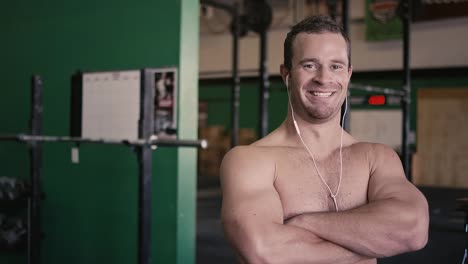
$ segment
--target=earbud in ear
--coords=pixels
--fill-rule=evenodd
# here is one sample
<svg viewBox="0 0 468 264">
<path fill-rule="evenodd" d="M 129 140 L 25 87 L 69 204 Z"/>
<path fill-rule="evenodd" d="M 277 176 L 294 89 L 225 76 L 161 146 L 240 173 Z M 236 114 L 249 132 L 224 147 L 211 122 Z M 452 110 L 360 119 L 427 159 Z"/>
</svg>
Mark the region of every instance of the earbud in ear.
<svg viewBox="0 0 468 264">
<path fill-rule="evenodd" d="M 289 83 L 289 75 L 290 74 L 286 75 L 285 80 L 285 84 L 288 89 Z"/>
</svg>

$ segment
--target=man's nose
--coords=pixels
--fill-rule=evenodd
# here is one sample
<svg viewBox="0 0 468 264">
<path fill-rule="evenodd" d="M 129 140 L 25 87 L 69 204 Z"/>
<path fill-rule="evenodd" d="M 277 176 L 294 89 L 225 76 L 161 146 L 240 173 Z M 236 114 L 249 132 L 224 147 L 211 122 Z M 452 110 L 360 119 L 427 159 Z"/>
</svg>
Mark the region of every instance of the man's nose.
<svg viewBox="0 0 468 264">
<path fill-rule="evenodd" d="M 316 71 L 316 74 L 313 79 L 314 79 L 315 82 L 322 84 L 327 84 L 332 83 L 333 79 L 333 78 L 332 74 L 330 70 L 324 67 L 323 67 Z"/>
</svg>

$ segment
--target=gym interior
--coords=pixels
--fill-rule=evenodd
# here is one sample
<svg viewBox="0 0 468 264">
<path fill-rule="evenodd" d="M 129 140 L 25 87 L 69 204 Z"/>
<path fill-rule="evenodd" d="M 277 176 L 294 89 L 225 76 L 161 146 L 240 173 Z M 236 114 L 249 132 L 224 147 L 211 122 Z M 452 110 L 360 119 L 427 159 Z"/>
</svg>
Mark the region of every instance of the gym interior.
<svg viewBox="0 0 468 264">
<path fill-rule="evenodd" d="M 422 250 L 379 259 L 377 263 L 466 263 L 468 212 L 468 139 L 468 2 L 463 0 L 374 1 L 370 0 L 233 0 L 125 1 L 85 1 L 78 2 L 58 1 L 41 2 L 25 1 L 4 3 L 0 13 L 0 73 L 0 263 L 16 264 L 173 263 L 237 263 L 236 256 L 224 236 L 220 216 L 222 197 L 219 168 L 224 155 L 234 146 L 251 144 L 279 126 L 287 115 L 288 94 L 278 68 L 283 62 L 283 41 L 292 25 L 311 15 L 328 15 L 341 23 L 351 39 L 353 73 L 349 87 L 348 113 L 342 126 L 358 140 L 388 144 L 399 154 L 407 177 L 425 196 L 428 202 L 430 219 L 428 243 Z"/>
</svg>

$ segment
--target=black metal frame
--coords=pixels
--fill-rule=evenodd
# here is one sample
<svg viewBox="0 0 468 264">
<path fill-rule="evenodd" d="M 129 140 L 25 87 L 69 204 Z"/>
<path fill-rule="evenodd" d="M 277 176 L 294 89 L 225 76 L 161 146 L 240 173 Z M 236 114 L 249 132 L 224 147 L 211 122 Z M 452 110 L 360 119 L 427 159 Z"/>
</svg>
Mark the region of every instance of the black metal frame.
<svg viewBox="0 0 468 264">
<path fill-rule="evenodd" d="M 145 145 L 137 147 L 137 153 L 139 170 L 138 215 L 138 263 L 143 264 L 151 264 L 151 206 L 152 174 L 152 153 L 151 146 Z M 149 138 L 151 137 L 154 125 L 154 91 L 153 87 L 154 79 L 154 74 L 147 70 L 141 70 L 140 114 L 139 127 L 139 138 Z"/>
<path fill-rule="evenodd" d="M 41 256 L 40 254 L 42 234 L 41 227 L 41 216 L 40 214 L 42 194 L 42 149 L 41 142 L 37 141 L 27 141 L 29 149 L 30 165 L 30 192 L 28 202 L 28 221 L 27 246 L 28 264 L 39 264 Z M 38 75 L 33 75 L 30 82 L 31 88 L 30 132 L 32 136 L 37 136 L 41 135 L 42 131 L 43 101 L 43 83 L 41 77 Z M 0 140 L 5 140 L 9 141 L 14 139 L 8 136 L 3 136 Z"/>
<path fill-rule="evenodd" d="M 72 75 L 71 80 L 71 107 L 70 111 L 71 115 L 70 122 L 70 135 L 73 137 L 81 137 L 82 125 L 82 113 L 83 83 L 82 72 L 78 71 L 76 74 Z"/>
<path fill-rule="evenodd" d="M 340 121 L 342 126 L 346 131 L 350 132 L 350 116 L 349 114 L 344 116 L 344 119 L 343 116 L 345 114 L 345 110 L 350 113 L 351 108 L 351 104 L 349 100 L 346 100 L 342 106 L 341 117 Z M 342 0 L 342 23 L 344 32 L 350 37 L 349 30 L 349 4 L 348 0 Z M 347 94 L 347 98 L 349 98 L 351 94 L 350 90 L 348 88 Z"/>
<path fill-rule="evenodd" d="M 233 33 L 232 74 L 232 87 L 231 110 L 231 148 L 238 144 L 239 119 L 240 99 L 240 79 L 238 61 L 240 30 L 241 25 L 240 20 L 239 7 L 237 3 L 230 5 L 218 2 L 214 0 L 201 0 L 200 3 L 205 5 L 209 5 L 226 11 L 231 14 L 233 21 Z M 267 45 L 268 39 L 266 29 L 259 33 L 260 41 L 260 78 L 261 80 L 259 92 L 259 137 L 264 137 L 268 132 L 268 111 L 269 89 L 269 76 L 267 68 Z"/>
<path fill-rule="evenodd" d="M 15 141 L 27 143 L 30 147 L 31 193 L 28 220 L 28 264 L 40 264 L 41 235 L 40 206 L 42 185 L 41 181 L 42 167 L 42 142 L 68 142 L 83 143 L 116 144 L 126 145 L 136 149 L 139 167 L 139 189 L 138 194 L 139 198 L 138 211 L 138 264 L 151 264 L 151 209 L 152 151 L 153 147 L 161 145 L 166 146 L 207 147 L 206 140 L 162 140 L 152 137 L 154 118 L 154 106 L 153 102 L 154 92 L 153 86 L 155 69 L 142 69 L 141 74 L 141 97 L 139 127 L 139 139 L 135 140 L 97 139 L 90 138 L 55 136 L 42 136 L 42 120 L 43 106 L 42 102 L 43 84 L 41 77 L 37 75 L 33 75 L 31 84 L 32 96 L 31 123 L 31 135 L 0 135 L 0 141 Z M 75 97 L 74 102 L 81 103 Z M 72 129 L 72 133 L 78 131 Z"/>
<path fill-rule="evenodd" d="M 259 34 L 260 38 L 260 77 L 261 81 L 259 93 L 259 102 L 260 100 L 259 107 L 260 118 L 259 127 L 259 138 L 266 136 L 268 132 L 268 112 L 269 90 L 270 85 L 269 80 L 269 76 L 267 68 L 267 44 L 268 40 L 267 35 L 267 30 L 265 29 Z"/>
<path fill-rule="evenodd" d="M 240 100 L 240 79 L 238 61 L 239 46 L 240 32 L 240 17 L 239 6 L 236 2 L 232 5 L 221 3 L 214 0 L 201 0 L 200 3 L 224 10 L 230 14 L 233 20 L 233 33 L 232 31 L 233 39 L 232 64 L 232 88 L 231 95 L 232 93 L 231 104 L 231 146 L 233 147 L 238 144 L 239 118 Z"/>
<path fill-rule="evenodd" d="M 354 89 L 382 93 L 388 95 L 396 95 L 401 97 L 401 102 L 403 118 L 402 123 L 402 135 L 401 158 L 406 177 L 411 181 L 410 168 L 410 153 L 409 144 L 410 122 L 411 85 L 410 53 L 410 41 L 412 6 L 412 0 L 406 1 L 400 1 L 400 7 L 401 17 L 403 24 L 403 89 L 400 91 L 392 89 L 371 86 L 367 86 L 351 84 L 349 86 L 350 89 Z M 348 15 L 348 0 L 343 0 L 343 28 L 347 34 L 349 28 Z M 349 130 L 350 124 L 348 115 L 342 125 Z M 348 112 L 350 109 L 350 104 L 348 101 Z"/>
<path fill-rule="evenodd" d="M 410 30 L 412 6 L 412 0 L 407 1 L 400 1 L 401 7 L 403 26 L 404 24 L 403 45 L 403 70 L 404 74 L 403 83 L 403 88 L 401 93 L 393 89 L 389 89 L 371 86 L 363 86 L 350 84 L 350 89 L 362 90 L 387 94 L 395 94 L 402 97 L 403 126 L 402 137 L 401 156 L 404 170 L 408 179 L 411 180 L 410 167 L 409 133 L 411 93 L 411 74 L 409 58 L 410 49 Z M 234 37 L 233 66 L 232 111 L 231 142 L 232 146 L 237 145 L 237 133 L 239 125 L 239 95 L 240 93 L 238 67 L 238 49 L 239 27 L 239 19 L 238 8 L 211 0 L 201 0 L 201 3 L 226 10 L 233 15 L 235 24 L 233 33 Z M 260 132 L 262 136 L 266 134 L 266 128 L 268 124 L 267 119 L 268 106 L 266 100 L 268 100 L 268 75 L 263 73 L 261 76 L 262 87 L 260 93 L 261 102 L 260 107 L 261 118 L 260 119 Z M 349 31 L 349 4 L 348 0 L 343 0 L 342 12 L 343 28 L 347 34 Z M 349 132 L 350 124 L 349 115 L 346 115 L 343 126 Z M 348 99 L 347 105 L 349 113 L 351 106 Z M 261 69 L 266 67 L 261 59 Z M 267 85 L 264 91 L 263 85 Z M 345 106 L 343 105 L 343 111 Z"/>
<path fill-rule="evenodd" d="M 41 142 L 29 142 L 30 164 L 30 172 L 31 192 L 29 201 L 28 226 L 28 264 L 40 263 L 41 235 L 41 219 L 40 215 L 41 209 L 40 205 L 41 200 L 42 180 L 42 151 Z M 43 100 L 43 83 L 41 77 L 37 75 L 33 75 L 31 81 L 31 111 L 30 130 L 32 135 L 42 135 Z"/>
<path fill-rule="evenodd" d="M 403 167 L 408 180 L 411 180 L 410 169 L 410 156 L 409 143 L 410 121 L 411 86 L 410 54 L 410 41 L 412 7 L 412 0 L 405 1 L 404 0 L 400 2 L 402 10 L 403 32 L 403 67 L 404 71 L 403 84 L 403 91 L 406 93 L 401 102 L 403 111 L 402 142 L 401 151 Z"/>
<path fill-rule="evenodd" d="M 233 42 L 232 67 L 232 92 L 231 129 L 231 146 L 233 147 L 238 144 L 239 118 L 240 112 L 240 80 L 238 60 L 239 60 L 239 50 L 240 28 L 240 20 L 239 7 L 237 3 L 233 7 L 231 12 L 234 21 Z"/>
</svg>

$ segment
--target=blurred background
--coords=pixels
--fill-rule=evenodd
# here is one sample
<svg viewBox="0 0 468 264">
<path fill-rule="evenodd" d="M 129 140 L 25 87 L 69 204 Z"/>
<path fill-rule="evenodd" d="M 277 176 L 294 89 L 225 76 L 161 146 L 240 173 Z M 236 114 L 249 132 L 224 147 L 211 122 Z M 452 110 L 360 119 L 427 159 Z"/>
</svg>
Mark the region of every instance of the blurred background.
<svg viewBox="0 0 468 264">
<path fill-rule="evenodd" d="M 220 221 L 221 193 L 219 179 L 219 167 L 225 153 L 234 146 L 251 144 L 281 124 L 287 114 L 287 94 L 278 69 L 283 62 L 283 45 L 286 34 L 294 24 L 311 15 L 328 15 L 343 24 L 351 39 L 353 73 L 349 98 L 349 112 L 344 127 L 359 140 L 388 144 L 398 152 L 405 166 L 407 177 L 426 195 L 430 208 L 430 233 L 428 245 L 420 251 L 379 260 L 379 263 L 462 263 L 465 250 L 465 213 L 457 199 L 468 197 L 468 23 L 468 0 L 417 0 L 411 1 L 369 0 L 241 0 L 117 1 L 84 1 L 79 2 L 59 1 L 38 2 L 28 1 L 3 3 L 0 12 L 0 135 L 30 133 L 32 112 L 31 74 L 39 74 L 43 80 L 42 135 L 70 135 L 76 117 L 82 115 L 84 108 L 76 108 L 71 78 L 75 73 L 102 73 L 115 82 L 129 82 L 126 71 L 135 74 L 137 91 L 140 84 L 139 69 L 156 68 L 155 91 L 162 99 L 154 100 L 154 126 L 159 137 L 186 139 L 207 139 L 210 147 L 199 150 L 159 146 L 152 156 L 151 210 L 151 263 L 237 263 L 234 255 L 223 235 Z M 132 151 L 124 147 L 65 143 L 43 143 L 40 166 L 32 165 L 29 153 L 33 145 L 3 140 L 0 144 L 0 263 L 18 264 L 23 263 L 144 263 L 138 258 L 139 188 L 137 159 Z M 106 93 L 92 110 L 113 109 L 121 114 L 139 112 L 139 102 L 130 105 L 130 99 L 113 90 Z M 102 135 L 109 136 L 110 131 L 130 129 L 112 123 Z M 31 240 L 31 225 L 41 231 Z M 32 175 L 40 171 L 40 181 L 32 182 Z M 41 193 L 40 197 L 31 197 L 32 189 Z M 31 204 L 40 205 L 33 211 Z"/>
</svg>

